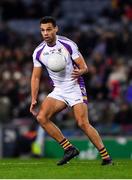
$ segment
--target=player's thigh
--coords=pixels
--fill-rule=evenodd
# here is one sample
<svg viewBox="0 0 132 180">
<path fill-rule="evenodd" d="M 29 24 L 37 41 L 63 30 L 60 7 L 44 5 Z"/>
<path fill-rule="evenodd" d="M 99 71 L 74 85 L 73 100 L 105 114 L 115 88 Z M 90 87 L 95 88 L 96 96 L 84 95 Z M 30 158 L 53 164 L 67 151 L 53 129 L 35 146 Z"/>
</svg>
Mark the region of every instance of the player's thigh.
<svg viewBox="0 0 132 180">
<path fill-rule="evenodd" d="M 75 105 L 72 107 L 72 110 L 75 118 L 78 123 L 81 121 L 85 122 L 86 120 L 88 123 L 88 108 L 87 104 L 83 103 L 79 103 Z"/>
<path fill-rule="evenodd" d="M 51 97 L 46 97 L 42 103 L 40 109 L 38 116 L 44 117 L 49 119 L 55 114 L 61 111 L 66 108 L 66 106 L 65 102 L 61 101 Z"/>
</svg>

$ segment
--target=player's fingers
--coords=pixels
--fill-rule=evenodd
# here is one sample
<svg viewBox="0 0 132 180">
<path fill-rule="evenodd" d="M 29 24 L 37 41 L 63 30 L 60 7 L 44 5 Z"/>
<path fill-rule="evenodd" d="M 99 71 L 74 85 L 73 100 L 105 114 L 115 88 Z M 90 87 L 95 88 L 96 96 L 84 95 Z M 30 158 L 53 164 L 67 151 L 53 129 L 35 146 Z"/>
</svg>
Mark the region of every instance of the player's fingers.
<svg viewBox="0 0 132 180">
<path fill-rule="evenodd" d="M 32 115 L 36 117 L 37 116 L 37 112 L 35 111 L 34 110 L 32 114 L 34 114 Z"/>
<path fill-rule="evenodd" d="M 73 72 L 79 72 L 79 69 L 74 69 Z"/>
<path fill-rule="evenodd" d="M 33 108 L 33 104 L 31 104 L 30 107 L 30 112 L 32 113 Z"/>
<path fill-rule="evenodd" d="M 71 77 L 75 79 L 76 78 L 78 78 L 78 74 L 72 74 Z"/>
<path fill-rule="evenodd" d="M 30 112 L 34 115 L 32 116 L 37 116 L 37 112 L 33 109 L 30 110 Z"/>
<path fill-rule="evenodd" d="M 74 68 L 73 73 L 78 73 L 79 71 L 79 69 L 75 69 Z"/>
<path fill-rule="evenodd" d="M 35 107 L 35 104 L 31 104 L 30 109 L 30 111 L 35 117 L 37 113 L 34 109 Z"/>
<path fill-rule="evenodd" d="M 79 72 L 77 71 L 73 71 L 72 74 L 72 76 L 78 76 L 79 74 Z"/>
</svg>

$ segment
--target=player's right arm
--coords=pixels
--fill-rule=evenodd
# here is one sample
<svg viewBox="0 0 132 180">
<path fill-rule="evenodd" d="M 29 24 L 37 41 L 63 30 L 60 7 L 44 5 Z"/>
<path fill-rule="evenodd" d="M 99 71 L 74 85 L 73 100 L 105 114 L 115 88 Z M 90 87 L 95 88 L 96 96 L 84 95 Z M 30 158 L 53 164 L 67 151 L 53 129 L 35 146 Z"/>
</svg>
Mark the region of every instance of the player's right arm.
<svg viewBox="0 0 132 180">
<path fill-rule="evenodd" d="M 42 67 L 34 67 L 33 70 L 31 80 L 31 100 L 30 111 L 35 117 L 37 114 L 36 110 L 35 112 L 35 107 L 37 103 L 37 100 L 39 89 L 40 80 L 42 72 Z"/>
</svg>

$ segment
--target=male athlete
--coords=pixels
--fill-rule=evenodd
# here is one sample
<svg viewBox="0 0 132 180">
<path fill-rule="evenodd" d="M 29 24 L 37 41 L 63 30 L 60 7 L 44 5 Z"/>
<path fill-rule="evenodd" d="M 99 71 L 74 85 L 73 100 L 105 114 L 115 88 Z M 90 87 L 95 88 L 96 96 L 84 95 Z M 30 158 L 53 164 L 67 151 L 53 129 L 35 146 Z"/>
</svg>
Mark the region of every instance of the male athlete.
<svg viewBox="0 0 132 180">
<path fill-rule="evenodd" d="M 34 66 L 32 74 L 31 83 L 31 102 L 30 111 L 37 119 L 40 124 L 50 136 L 56 140 L 64 150 L 64 155 L 62 159 L 56 165 L 61 165 L 65 164 L 73 158 L 79 155 L 79 150 L 72 145 L 66 137 L 62 133 L 58 127 L 51 121 L 52 116 L 66 108 L 68 106 L 70 106 L 74 114 L 75 119 L 78 125 L 99 151 L 102 158 L 102 165 L 112 165 L 112 160 L 109 155 L 97 131 L 90 125 L 88 117 L 87 102 L 87 97 L 84 82 L 81 76 L 82 75 L 88 72 L 87 66 L 75 43 L 68 38 L 57 35 L 58 29 L 56 22 L 54 18 L 49 16 L 45 16 L 47 17 L 42 18 L 40 22 L 40 30 L 44 41 L 36 48 L 33 54 L 33 62 Z M 46 67 L 50 77 L 52 79 L 54 87 L 53 91 L 44 99 L 41 105 L 39 112 L 34 111 L 37 104 L 37 98 L 39 89 L 39 85 L 41 76 L 43 69 L 44 65 Z M 66 60 L 66 67 L 63 71 L 59 72 L 54 72 L 50 70 L 47 66 L 48 57 L 49 57 L 51 53 L 62 53 Z"/>
</svg>

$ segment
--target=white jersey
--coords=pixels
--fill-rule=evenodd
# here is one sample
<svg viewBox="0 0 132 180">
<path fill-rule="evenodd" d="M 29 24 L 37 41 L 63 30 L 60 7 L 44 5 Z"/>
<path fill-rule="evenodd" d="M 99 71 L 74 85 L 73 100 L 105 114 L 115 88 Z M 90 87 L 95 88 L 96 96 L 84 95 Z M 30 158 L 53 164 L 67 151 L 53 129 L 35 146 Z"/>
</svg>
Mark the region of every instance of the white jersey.
<svg viewBox="0 0 132 180">
<path fill-rule="evenodd" d="M 66 88 L 70 87 L 69 88 L 78 83 L 80 84 L 81 82 L 81 86 L 84 86 L 84 84 L 82 80 L 82 78 L 80 82 L 79 81 L 72 78 L 71 75 L 73 71 L 75 63 L 75 59 L 79 57 L 80 53 L 77 46 L 74 42 L 67 38 L 62 36 L 58 36 L 57 34 L 56 44 L 53 46 L 49 46 L 43 41 L 35 50 L 33 54 L 33 59 L 34 67 L 40 67 L 44 65 L 47 68 L 49 75 L 53 82 L 54 87 Z M 51 53 L 55 53 L 57 52 L 62 53 L 64 56 L 66 60 L 66 67 L 63 71 L 59 72 L 54 72 L 50 70 L 47 66 L 48 57 Z"/>
</svg>

